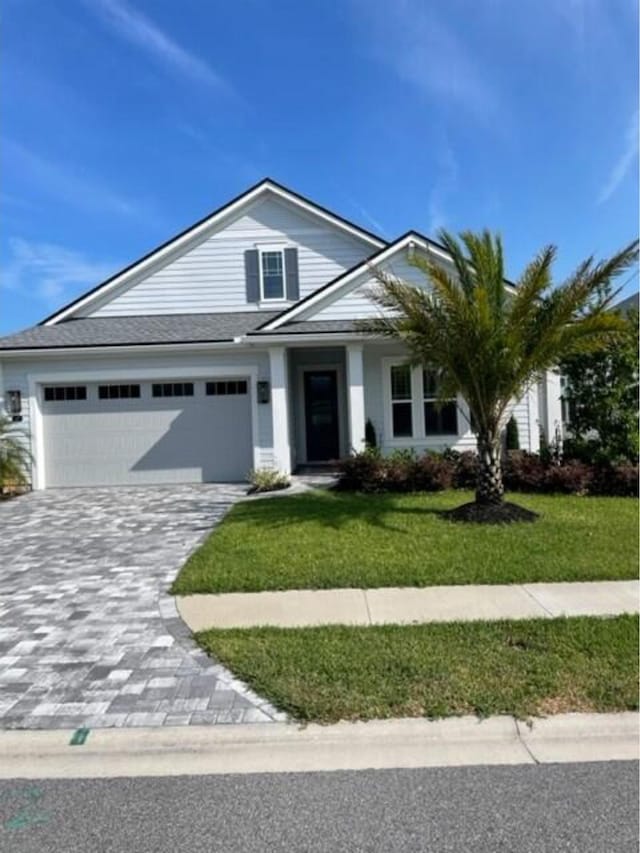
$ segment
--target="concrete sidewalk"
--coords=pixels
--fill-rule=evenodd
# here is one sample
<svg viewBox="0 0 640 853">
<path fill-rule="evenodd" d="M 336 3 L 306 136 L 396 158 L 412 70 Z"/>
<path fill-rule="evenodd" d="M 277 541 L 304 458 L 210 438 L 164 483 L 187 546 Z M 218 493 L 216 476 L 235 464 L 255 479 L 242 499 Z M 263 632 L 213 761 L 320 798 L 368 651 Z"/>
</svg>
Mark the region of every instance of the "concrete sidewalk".
<svg viewBox="0 0 640 853">
<path fill-rule="evenodd" d="M 472 716 L 437 720 L 420 719 L 376 720 L 368 722 L 342 722 L 329 726 L 313 724 L 304 727 L 286 723 L 144 729 L 103 729 L 91 731 L 84 745 L 70 745 L 71 731 L 0 732 L 0 779 L 95 778 L 243 773 L 269 773 L 476 765 L 504 765 L 631 760 L 638 759 L 638 714 L 630 712 L 615 714 L 565 714 L 523 722 L 505 715 L 482 720 Z"/>
<path fill-rule="evenodd" d="M 285 627 L 301 627 L 332 624 L 352 625 L 403 624 L 455 621 L 543 618 L 586 615 L 605 616 L 639 612 L 640 581 L 615 581 L 563 583 L 538 583 L 519 585 L 472 585 L 405 588 L 312 590 L 184 596 L 176 599 L 179 613 L 192 631 L 214 628 L 252 627 L 262 625 Z"/>
</svg>

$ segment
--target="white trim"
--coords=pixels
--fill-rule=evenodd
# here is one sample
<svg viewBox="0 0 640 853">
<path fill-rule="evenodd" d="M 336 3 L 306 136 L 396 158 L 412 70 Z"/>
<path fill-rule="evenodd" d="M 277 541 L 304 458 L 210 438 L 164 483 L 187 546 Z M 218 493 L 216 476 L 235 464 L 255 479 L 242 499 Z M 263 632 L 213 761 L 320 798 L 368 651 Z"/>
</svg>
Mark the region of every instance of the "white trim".
<svg viewBox="0 0 640 853">
<path fill-rule="evenodd" d="M 239 210 L 249 205 L 268 192 L 310 214 L 329 223 L 335 227 L 378 248 L 382 248 L 386 243 L 318 208 L 312 203 L 304 201 L 266 179 L 250 191 L 241 196 L 232 203 L 168 243 L 97 289 L 50 317 L 43 325 L 53 325 L 75 313 L 81 308 L 105 295 L 147 269 L 172 253 L 195 240 L 212 227 L 237 214 Z"/>
<path fill-rule="evenodd" d="M 418 243 L 426 250 L 428 246 L 426 242 L 415 235 L 410 234 L 397 242 L 392 244 L 373 258 L 364 261 L 354 269 L 337 279 L 331 286 L 324 288 L 306 300 L 293 306 L 288 312 L 274 319 L 264 326 L 262 330 L 267 331 L 278 328 L 284 323 L 290 321 L 295 317 L 313 307 L 319 302 L 331 296 L 337 291 L 344 288 L 353 280 L 369 269 L 371 265 L 377 265 L 387 260 L 410 243 Z"/>
<path fill-rule="evenodd" d="M 207 342 L 155 344 L 112 345 L 92 346 L 58 347 L 24 348 L 12 350 L 0 350 L 0 359 L 44 356 L 48 358 L 53 356 L 86 355 L 106 355 L 117 356 L 121 354 L 130 355 L 175 352 L 191 352 L 201 350 L 206 352 L 210 350 L 233 349 L 238 350 L 238 345 L 246 342 L 243 337 L 239 337 L 232 340 L 217 342 Z M 267 342 L 263 343 L 265 350 Z"/>
<path fill-rule="evenodd" d="M 226 376 L 243 378 L 249 377 L 249 388 L 252 424 L 253 466 L 259 467 L 260 452 L 258 428 L 258 409 L 256 387 L 259 371 L 257 366 L 238 365 L 220 366 L 211 365 L 206 367 L 125 368 L 110 367 L 102 369 L 80 370 L 70 375 L 65 373 L 63 381 L 77 383 L 93 383 L 101 381 L 171 379 L 213 379 Z M 33 489 L 46 489 L 44 426 L 42 408 L 42 384 L 61 382 L 60 372 L 38 372 L 27 374 L 29 392 L 31 424 L 31 451 L 33 455 Z"/>
<path fill-rule="evenodd" d="M 264 244 L 260 247 L 257 243 L 258 257 L 260 298 L 259 303 L 261 308 L 263 304 L 272 305 L 286 303 L 286 275 L 285 244 L 276 244 L 270 247 Z M 265 296 L 264 289 L 264 281 L 263 256 L 268 253 L 274 254 L 278 253 L 281 256 L 282 296 L 269 298 Z"/>
<path fill-rule="evenodd" d="M 382 443 L 386 446 L 400 448 L 413 447 L 416 443 L 448 446 L 459 441 L 462 437 L 470 431 L 470 421 L 466 404 L 459 394 L 456 400 L 456 416 L 457 432 L 449 434 L 427 434 L 425 429 L 424 406 L 425 402 L 422 375 L 423 365 L 409 365 L 411 372 L 412 436 L 394 437 L 393 432 L 391 386 L 391 367 L 395 366 L 408 365 L 408 360 L 398 356 L 390 356 L 381 358 L 382 374 L 382 386 L 384 435 Z M 461 431 L 461 416 L 466 419 L 468 427 Z"/>
<path fill-rule="evenodd" d="M 295 459 L 298 464 L 316 464 L 317 460 L 308 460 L 306 437 L 306 402 L 305 395 L 304 374 L 308 372 L 335 371 L 336 375 L 337 410 L 338 426 L 339 454 L 342 455 L 345 447 L 345 439 L 343 423 L 344 417 L 343 404 L 344 396 L 343 365 L 338 362 L 324 363 L 310 363 L 297 365 L 297 404 L 300 417 L 296 419 L 298 426 L 296 437 L 300 448 L 300 458 Z"/>
<path fill-rule="evenodd" d="M 291 450 L 289 430 L 289 415 L 288 411 L 289 397 L 287 351 L 282 346 L 269 349 L 271 391 L 272 425 L 273 432 L 272 443 L 277 469 L 283 473 L 287 474 L 291 473 Z"/>
<path fill-rule="evenodd" d="M 359 344 L 349 344 L 346 348 L 346 363 L 348 398 L 349 451 L 359 452 L 365 449 L 365 415 L 363 345 Z"/>
<path fill-rule="evenodd" d="M 434 255 L 451 266 L 454 262 L 446 251 L 414 232 L 411 232 L 385 248 L 336 280 L 328 287 L 322 288 L 313 295 L 298 303 L 284 314 L 275 318 L 263 327 L 264 332 L 276 329 L 295 318 L 304 315 L 299 319 L 306 319 L 307 312 L 312 308 L 311 314 L 316 313 L 318 304 L 326 300 L 330 303 L 336 299 L 330 299 L 338 292 L 344 289 L 357 278 L 369 270 L 388 260 L 398 252 L 406 248 L 413 252 L 416 246 L 420 248 L 428 255 Z M 513 286 L 505 282 L 505 288 L 512 293 L 516 292 Z"/>
</svg>

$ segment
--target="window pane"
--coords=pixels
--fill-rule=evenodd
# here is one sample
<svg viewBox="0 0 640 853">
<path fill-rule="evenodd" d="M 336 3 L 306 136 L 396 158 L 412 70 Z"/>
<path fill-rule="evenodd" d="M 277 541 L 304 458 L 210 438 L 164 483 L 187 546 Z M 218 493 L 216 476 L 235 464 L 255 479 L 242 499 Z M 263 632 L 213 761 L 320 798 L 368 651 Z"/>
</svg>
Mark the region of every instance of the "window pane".
<svg viewBox="0 0 640 853">
<path fill-rule="evenodd" d="M 457 416 L 456 403 L 452 401 L 444 404 L 438 411 L 435 402 L 424 402 L 425 432 L 428 435 L 453 435 L 457 434 Z"/>
<path fill-rule="evenodd" d="M 423 370 L 423 376 L 424 398 L 427 399 L 437 397 L 438 391 L 438 384 L 436 371 L 431 370 Z"/>
<path fill-rule="evenodd" d="M 428 435 L 438 434 L 439 432 L 438 414 L 434 402 L 425 402 L 424 407 L 425 429 L 425 433 Z"/>
<path fill-rule="evenodd" d="M 263 252 L 261 256 L 262 262 L 263 299 L 276 299 L 284 297 L 283 253 L 279 251 L 275 252 Z"/>
<path fill-rule="evenodd" d="M 403 437 L 412 436 L 412 402 L 392 403 L 393 433 L 394 437 Z"/>
<path fill-rule="evenodd" d="M 391 394 L 392 400 L 411 400 L 411 370 L 409 365 L 400 365 L 391 367 Z"/>
<path fill-rule="evenodd" d="M 194 394 L 194 387 L 193 383 L 184 383 L 184 395 L 187 396 L 193 396 Z"/>
<path fill-rule="evenodd" d="M 443 406 L 440 413 L 441 417 L 442 431 L 446 434 L 457 434 L 457 408 L 455 402 L 449 402 Z"/>
</svg>

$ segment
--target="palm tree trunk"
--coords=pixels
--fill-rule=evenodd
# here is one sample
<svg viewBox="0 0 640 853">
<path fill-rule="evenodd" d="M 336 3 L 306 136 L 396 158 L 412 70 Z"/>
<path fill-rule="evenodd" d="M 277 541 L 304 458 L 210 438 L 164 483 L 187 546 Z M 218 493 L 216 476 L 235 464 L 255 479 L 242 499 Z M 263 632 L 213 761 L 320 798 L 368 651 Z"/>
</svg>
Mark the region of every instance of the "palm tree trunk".
<svg viewBox="0 0 640 853">
<path fill-rule="evenodd" d="M 499 504 L 503 501 L 504 491 L 500 453 L 500 441 L 499 436 L 485 435 L 478 435 L 479 470 L 476 491 L 476 502 L 480 504 Z"/>
</svg>

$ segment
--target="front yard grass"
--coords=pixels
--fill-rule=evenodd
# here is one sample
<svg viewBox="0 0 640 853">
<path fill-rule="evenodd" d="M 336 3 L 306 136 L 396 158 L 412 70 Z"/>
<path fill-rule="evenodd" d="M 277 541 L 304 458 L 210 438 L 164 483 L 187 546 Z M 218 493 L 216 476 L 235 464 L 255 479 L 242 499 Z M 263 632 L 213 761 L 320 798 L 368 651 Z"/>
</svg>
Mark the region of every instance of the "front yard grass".
<svg viewBox="0 0 640 853">
<path fill-rule="evenodd" d="M 399 717 L 511 714 L 519 718 L 563 712 L 600 712 L 632 710 L 638 707 L 638 620 L 634 615 L 611 618 L 581 617 L 568 619 L 438 624 L 411 626 L 337 627 L 298 629 L 265 628 L 203 631 L 196 637 L 201 646 L 266 698 L 298 720 L 328 723 L 344 719 L 348 720 Z"/>
<path fill-rule="evenodd" d="M 279 497 L 239 503 L 185 565 L 172 587 L 173 594 L 208 593 L 310 588 L 410 586 L 628 579 L 638 577 L 638 501 L 631 498 L 608 498 L 549 495 L 515 495 L 510 498 L 542 515 L 536 523 L 495 526 L 453 524 L 437 514 L 471 499 L 471 494 L 460 491 L 409 495 L 367 495 L 316 491 L 296 496 Z"/>
</svg>

